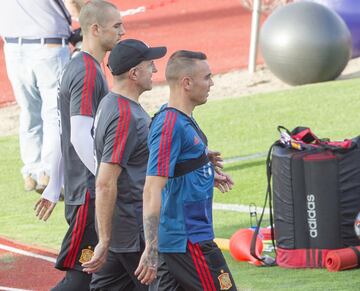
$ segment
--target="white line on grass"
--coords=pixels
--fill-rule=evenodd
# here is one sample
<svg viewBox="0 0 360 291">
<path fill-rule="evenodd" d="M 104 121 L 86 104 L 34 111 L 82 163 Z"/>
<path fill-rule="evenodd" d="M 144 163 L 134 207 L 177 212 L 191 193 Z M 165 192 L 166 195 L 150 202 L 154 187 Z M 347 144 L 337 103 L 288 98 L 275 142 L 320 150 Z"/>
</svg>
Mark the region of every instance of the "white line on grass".
<svg viewBox="0 0 360 291">
<path fill-rule="evenodd" d="M 245 156 L 238 156 L 232 157 L 225 159 L 224 160 L 224 164 L 234 163 L 236 162 L 243 161 L 247 161 L 260 158 L 265 157 L 267 156 L 267 152 L 261 152 L 263 153 L 258 153 L 252 154 Z"/>
<path fill-rule="evenodd" d="M 5 291 L 32 291 L 30 290 L 24 289 L 12 288 L 1 286 L 0 285 L 0 290 Z"/>
<path fill-rule="evenodd" d="M 19 249 L 12 247 L 6 245 L 0 244 L 0 249 L 2 249 L 11 252 L 35 258 L 44 260 L 49 262 L 54 263 L 56 262 L 56 259 L 48 256 L 41 255 L 27 251 Z"/>
<path fill-rule="evenodd" d="M 249 213 L 249 205 L 231 204 L 214 203 L 213 205 L 213 209 L 216 210 L 231 211 L 245 213 Z M 237 162 L 242 161 L 247 161 L 259 158 L 266 157 L 268 153 L 264 152 L 261 152 L 263 153 L 258 153 L 252 154 L 245 156 L 239 156 L 233 157 L 226 159 L 224 159 L 224 164 L 228 164 Z M 263 208 L 259 207 L 256 208 L 258 213 L 261 213 Z M 269 214 L 269 210 L 267 207 L 265 210 L 265 214 Z"/>
<path fill-rule="evenodd" d="M 216 210 L 231 211 L 245 213 L 249 213 L 249 205 L 231 204 L 214 203 L 213 205 L 213 209 Z M 257 213 L 261 214 L 263 208 L 259 207 L 256 208 L 257 212 Z M 265 214 L 269 214 L 269 210 L 267 207 L 265 210 Z"/>
</svg>

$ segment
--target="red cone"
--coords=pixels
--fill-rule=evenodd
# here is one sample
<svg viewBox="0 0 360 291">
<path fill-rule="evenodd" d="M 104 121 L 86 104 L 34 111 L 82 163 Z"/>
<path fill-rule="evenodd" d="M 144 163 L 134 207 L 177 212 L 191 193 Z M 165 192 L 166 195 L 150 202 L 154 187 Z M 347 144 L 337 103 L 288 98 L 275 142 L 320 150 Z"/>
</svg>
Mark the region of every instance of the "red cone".
<svg viewBox="0 0 360 291">
<path fill-rule="evenodd" d="M 261 265 L 261 262 L 255 258 L 250 254 L 250 249 L 252 238 L 254 231 L 251 229 L 240 229 L 233 234 L 230 240 L 230 252 L 232 256 L 235 260 L 242 261 L 247 261 L 256 265 Z M 256 255 L 260 258 L 263 248 L 263 244 L 262 240 L 258 235 L 257 239 L 256 244 L 255 250 L 256 248 Z"/>
</svg>

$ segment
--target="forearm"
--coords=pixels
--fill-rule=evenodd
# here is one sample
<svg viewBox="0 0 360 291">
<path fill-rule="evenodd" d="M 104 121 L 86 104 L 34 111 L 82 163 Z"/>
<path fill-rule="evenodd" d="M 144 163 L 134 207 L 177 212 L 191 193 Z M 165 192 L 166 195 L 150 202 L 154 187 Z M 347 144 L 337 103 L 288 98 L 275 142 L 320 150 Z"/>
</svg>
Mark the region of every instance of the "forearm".
<svg viewBox="0 0 360 291">
<path fill-rule="evenodd" d="M 142 255 L 138 266 L 135 272 L 135 274 L 142 284 L 150 284 L 156 277 L 158 262 L 158 230 L 160 219 L 161 198 L 162 199 L 161 193 L 168 180 L 168 177 L 152 176 L 146 176 L 145 184 L 143 194 L 143 218 L 145 237 L 145 249 Z"/>
<path fill-rule="evenodd" d="M 116 191 L 116 187 L 112 185 L 106 186 L 96 186 L 96 201 L 95 199 L 96 206 L 96 215 L 98 231 L 99 240 L 105 245 L 109 245 L 110 243 L 111 237 L 112 221 L 115 204 L 117 195 Z"/>
<path fill-rule="evenodd" d="M 95 204 L 96 217 L 98 229 L 99 242 L 108 247 L 111 237 L 112 222 L 114 209 L 116 201 L 117 193 L 117 180 L 120 175 L 122 170 L 120 166 L 116 164 L 102 163 L 101 162 L 99 166 L 99 171 L 96 180 L 96 195 Z"/>
<path fill-rule="evenodd" d="M 151 266 L 155 266 L 157 262 L 158 238 L 158 230 L 160 218 L 161 196 L 161 189 L 150 189 L 145 187 L 144 191 L 143 200 L 144 198 L 143 205 L 143 210 L 144 230 L 146 246 L 149 251 L 149 263 Z"/>
<path fill-rule="evenodd" d="M 71 142 L 76 152 L 80 159 L 83 163 L 89 170 L 89 171 L 95 175 L 95 170 L 94 147 L 94 141 L 91 132 L 93 124 L 93 118 L 81 116 L 71 116 Z"/>
<path fill-rule="evenodd" d="M 64 176 L 64 172 L 63 159 L 61 150 L 61 146 L 60 135 L 55 138 L 57 138 L 56 143 L 54 143 L 53 153 L 52 157 L 54 158 L 50 162 L 50 179 L 49 184 L 46 188 L 42 195 L 42 197 L 50 201 L 55 203 L 59 200 L 61 189 L 63 185 Z"/>
<path fill-rule="evenodd" d="M 93 143 L 94 143 L 93 139 L 90 134 L 87 135 L 83 134 L 79 137 L 79 141 L 73 143 L 74 148 L 80 159 L 89 171 L 94 175 L 95 175 L 95 167 L 94 150 Z M 80 141 L 82 140 L 83 142 Z"/>
<path fill-rule="evenodd" d="M 153 251 L 157 250 L 158 240 L 158 229 L 160 218 L 160 211 L 156 212 L 154 212 L 146 214 L 144 212 L 144 230 L 145 240 L 147 245 L 152 248 Z"/>
</svg>

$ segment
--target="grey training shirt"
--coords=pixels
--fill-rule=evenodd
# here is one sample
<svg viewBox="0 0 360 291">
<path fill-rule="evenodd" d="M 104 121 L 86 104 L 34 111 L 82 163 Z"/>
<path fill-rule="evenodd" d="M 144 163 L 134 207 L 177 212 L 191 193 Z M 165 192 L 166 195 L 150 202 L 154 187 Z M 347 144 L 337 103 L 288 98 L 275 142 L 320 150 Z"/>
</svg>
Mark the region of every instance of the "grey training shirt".
<svg viewBox="0 0 360 291">
<path fill-rule="evenodd" d="M 110 249 L 115 252 L 123 252 L 123 253 L 140 251 L 140 239 L 143 235 L 142 216 L 142 196 L 145 179 L 148 156 L 147 138 L 150 121 L 150 117 L 139 104 L 132 100 L 111 92 L 101 100 L 95 119 L 95 146 L 97 163 L 112 163 L 120 165 L 122 170 L 117 182 L 117 200 L 113 220 L 112 237 Z"/>
<path fill-rule="evenodd" d="M 82 205 L 85 201 L 85 195 L 88 190 L 92 199 L 95 197 L 95 177 L 86 167 L 79 158 L 71 142 L 71 127 L 70 120 L 71 116 L 81 115 L 85 116 L 94 117 L 98 106 L 101 100 L 108 92 L 107 82 L 99 64 L 92 56 L 84 52 L 79 52 L 66 66 L 60 82 L 58 101 L 58 107 L 61 123 L 61 146 L 64 163 L 64 177 L 65 203 L 69 205 Z"/>
</svg>

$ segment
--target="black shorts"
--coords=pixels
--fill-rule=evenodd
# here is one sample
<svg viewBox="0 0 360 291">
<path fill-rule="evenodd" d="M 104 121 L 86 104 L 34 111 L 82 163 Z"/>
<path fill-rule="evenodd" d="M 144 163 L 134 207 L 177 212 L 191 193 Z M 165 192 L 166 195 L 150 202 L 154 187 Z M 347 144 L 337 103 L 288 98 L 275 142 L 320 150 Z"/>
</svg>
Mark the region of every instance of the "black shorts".
<svg viewBox="0 0 360 291">
<path fill-rule="evenodd" d="M 61 270 L 77 270 L 82 271 L 81 264 L 90 260 L 98 240 L 95 228 L 95 200 L 90 198 L 89 192 L 87 192 L 85 202 L 83 205 L 65 205 L 65 213 L 66 219 L 69 225 L 69 228 L 63 240 L 61 248 L 55 267 Z"/>
<path fill-rule="evenodd" d="M 51 289 L 51 291 L 89 291 L 90 287 L 91 275 L 88 274 L 81 271 L 73 270 L 67 270 L 65 275 L 63 279 L 59 282 L 58 282 L 56 286 Z"/>
<path fill-rule="evenodd" d="M 159 264 L 157 278 L 155 282 L 151 284 L 149 290 L 154 291 L 195 291 L 204 290 L 208 291 L 223 290 L 237 290 L 232 276 L 220 249 L 218 247 L 214 241 L 206 241 L 194 244 L 188 242 L 186 253 L 161 253 L 159 256 Z"/>
<path fill-rule="evenodd" d="M 130 291 L 134 290 L 139 291 L 148 291 L 148 286 L 141 284 L 138 280 L 134 274 L 140 260 L 143 251 L 131 253 L 117 253 L 109 251 L 106 263 L 99 272 L 93 274 L 90 287 L 92 291 Z"/>
</svg>

